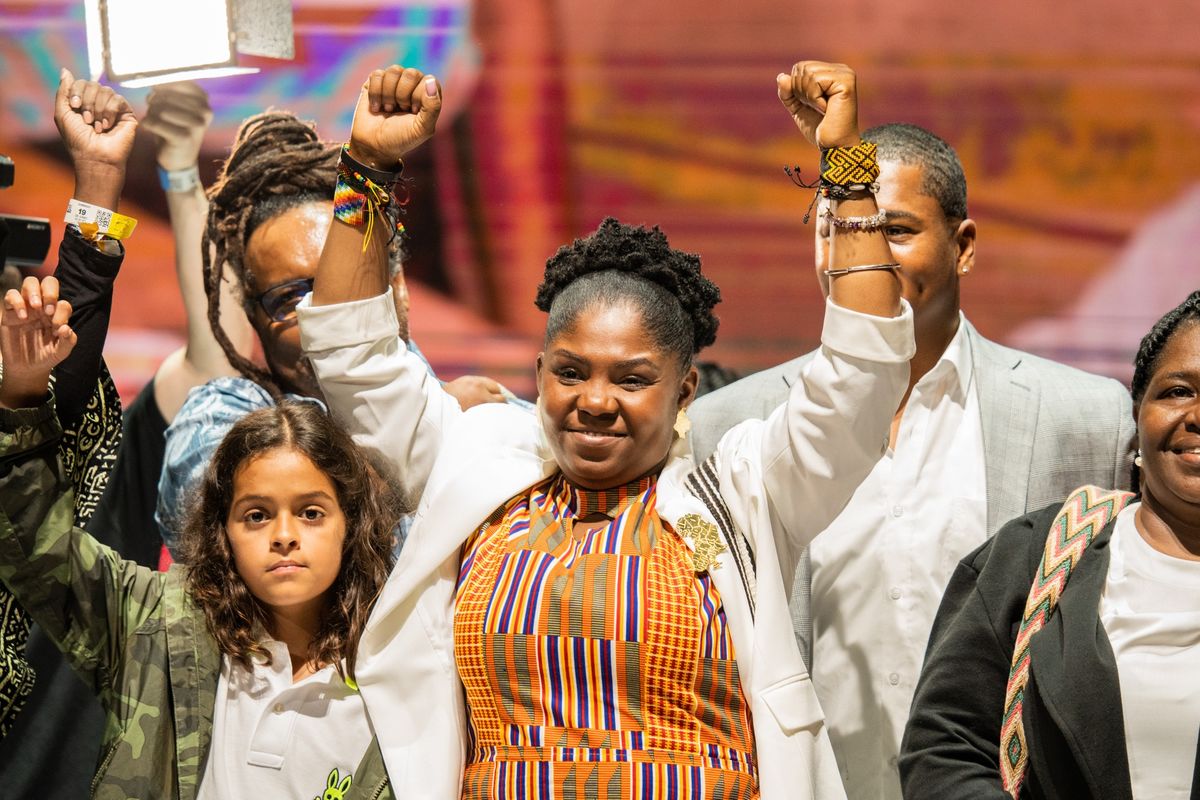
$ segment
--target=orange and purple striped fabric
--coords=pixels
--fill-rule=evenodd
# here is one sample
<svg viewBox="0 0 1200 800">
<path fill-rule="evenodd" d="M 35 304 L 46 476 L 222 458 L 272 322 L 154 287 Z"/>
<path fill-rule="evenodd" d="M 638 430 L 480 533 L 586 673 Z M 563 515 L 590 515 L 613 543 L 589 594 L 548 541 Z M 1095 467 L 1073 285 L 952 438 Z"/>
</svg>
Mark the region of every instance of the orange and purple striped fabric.
<svg viewBox="0 0 1200 800">
<path fill-rule="evenodd" d="M 465 800 L 748 800 L 758 797 L 753 732 L 719 595 L 708 574 L 693 572 L 687 546 L 656 514 L 654 478 L 602 492 L 577 489 L 557 475 L 511 499 L 465 546 L 458 584 L 454 630 L 456 659 L 468 706 L 468 756 L 462 795 Z M 574 522 L 599 512 L 611 519 L 598 525 Z"/>
</svg>

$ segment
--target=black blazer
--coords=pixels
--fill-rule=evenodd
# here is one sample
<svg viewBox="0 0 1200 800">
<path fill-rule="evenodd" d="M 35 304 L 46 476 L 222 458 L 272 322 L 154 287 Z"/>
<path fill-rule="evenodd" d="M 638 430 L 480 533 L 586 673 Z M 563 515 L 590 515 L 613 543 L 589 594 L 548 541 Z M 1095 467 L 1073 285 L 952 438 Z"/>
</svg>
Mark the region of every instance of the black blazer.
<svg viewBox="0 0 1200 800">
<path fill-rule="evenodd" d="M 959 563 L 945 593 L 934 624 L 898 762 L 905 800 L 1008 799 L 1000 784 L 999 743 L 1005 691 L 1016 636 L 1031 583 L 1040 561 L 1050 525 L 1061 507 L 1061 503 L 1010 521 L 988 542 Z M 1113 523 L 1103 529 L 1075 569 L 1048 624 L 1031 641 L 1031 675 L 1025 695 L 1024 720 L 1029 762 L 1021 800 L 1133 800 L 1115 658 L 1097 611 L 1107 576 Z M 1196 758 L 1191 799 L 1200 800 L 1200 761 Z"/>
</svg>

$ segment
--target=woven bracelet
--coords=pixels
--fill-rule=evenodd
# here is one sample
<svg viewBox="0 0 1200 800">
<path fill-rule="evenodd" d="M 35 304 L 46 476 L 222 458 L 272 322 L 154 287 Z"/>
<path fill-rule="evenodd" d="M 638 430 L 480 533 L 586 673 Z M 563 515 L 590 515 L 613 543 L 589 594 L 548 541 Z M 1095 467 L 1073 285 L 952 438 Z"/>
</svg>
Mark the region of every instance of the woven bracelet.
<svg viewBox="0 0 1200 800">
<path fill-rule="evenodd" d="M 824 149 L 821 154 L 821 173 L 820 178 L 822 187 L 833 186 L 849 187 L 853 185 L 869 185 L 875 183 L 879 176 L 879 168 L 877 160 L 877 144 L 864 141 L 852 147 L 839 147 Z"/>
<path fill-rule="evenodd" d="M 801 168 L 797 166 L 784 166 L 784 172 L 795 185 L 804 189 L 817 189 L 803 217 L 803 223 L 807 225 L 818 197 L 823 197 L 836 201 L 862 198 L 866 194 L 876 195 L 880 189 L 879 183 L 875 181 L 868 183 L 859 183 L 843 185 L 825 183 L 821 179 L 811 182 L 805 182 L 801 177 Z"/>
<path fill-rule="evenodd" d="M 355 227 L 366 226 L 363 244 L 363 252 L 367 249 L 374 230 L 374 217 L 381 214 L 393 230 L 389 242 L 403 227 L 399 221 L 400 205 L 389 188 L 399 179 L 399 173 L 381 173 L 377 170 L 364 169 L 387 182 L 382 185 L 358 168 L 363 166 L 349 156 L 344 145 L 337 167 L 337 178 L 334 194 L 334 218 Z"/>
</svg>

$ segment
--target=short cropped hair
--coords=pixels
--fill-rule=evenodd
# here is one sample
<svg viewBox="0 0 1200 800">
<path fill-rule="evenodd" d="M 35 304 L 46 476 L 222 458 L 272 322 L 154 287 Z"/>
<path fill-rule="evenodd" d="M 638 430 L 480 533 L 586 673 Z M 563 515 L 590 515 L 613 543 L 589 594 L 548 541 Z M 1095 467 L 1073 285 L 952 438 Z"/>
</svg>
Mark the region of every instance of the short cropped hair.
<svg viewBox="0 0 1200 800">
<path fill-rule="evenodd" d="M 871 128 L 862 134 L 864 140 L 875 143 L 878 149 L 877 158 L 919 167 L 922 171 L 922 190 L 937 201 L 948 222 L 958 222 L 968 217 L 967 188 L 962 164 L 953 148 L 945 141 L 926 129 L 907 123 L 890 123 Z"/>
</svg>

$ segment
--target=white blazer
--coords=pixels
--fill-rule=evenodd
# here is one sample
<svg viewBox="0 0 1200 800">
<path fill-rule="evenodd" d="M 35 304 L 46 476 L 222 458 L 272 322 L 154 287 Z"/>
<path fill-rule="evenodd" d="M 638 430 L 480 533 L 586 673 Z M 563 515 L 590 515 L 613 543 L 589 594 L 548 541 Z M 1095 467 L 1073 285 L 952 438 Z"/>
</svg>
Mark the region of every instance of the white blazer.
<svg viewBox="0 0 1200 800">
<path fill-rule="evenodd" d="M 390 293 L 366 300 L 313 308 L 306 297 L 299 310 L 300 334 L 329 406 L 359 444 L 383 457 L 410 498 L 421 498 L 407 543 L 379 598 L 358 648 L 357 677 L 396 797 L 449 800 L 460 797 L 466 745 L 463 690 L 456 670 L 453 637 L 454 596 L 463 543 L 501 503 L 558 470 L 537 416 L 508 405 L 483 405 L 465 413 L 400 341 Z M 797 800 L 845 797 L 817 698 L 792 634 L 787 595 L 798 557 L 807 543 L 833 519 L 884 451 L 891 419 L 907 386 L 908 362 L 914 351 L 911 308 L 892 320 L 852 312 L 828 303 L 821 348 L 783 406 L 765 420 L 750 420 L 730 430 L 718 445 L 719 487 L 736 525 L 755 548 L 755 614 L 729 552 L 722 553 L 711 575 L 720 592 L 733 640 L 744 694 L 752 712 L 762 800 Z M 714 523 L 705 505 L 685 488 L 684 480 L 693 467 L 690 455 L 674 455 L 659 478 L 657 510 L 675 528 L 683 515 L 696 514 Z"/>
</svg>

